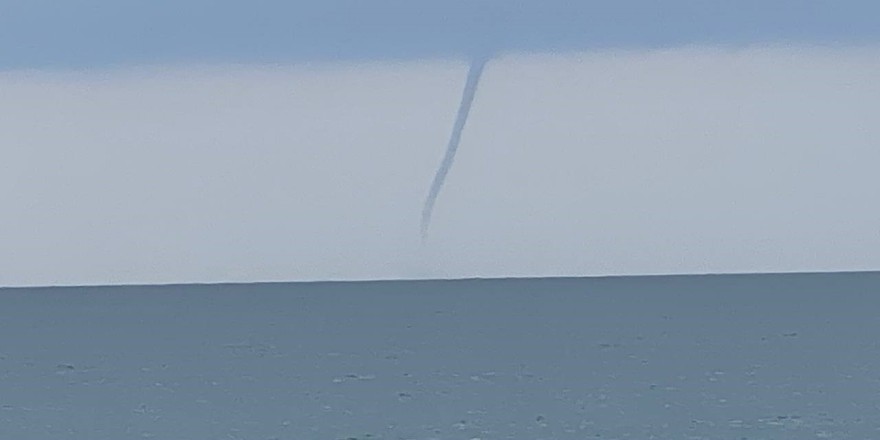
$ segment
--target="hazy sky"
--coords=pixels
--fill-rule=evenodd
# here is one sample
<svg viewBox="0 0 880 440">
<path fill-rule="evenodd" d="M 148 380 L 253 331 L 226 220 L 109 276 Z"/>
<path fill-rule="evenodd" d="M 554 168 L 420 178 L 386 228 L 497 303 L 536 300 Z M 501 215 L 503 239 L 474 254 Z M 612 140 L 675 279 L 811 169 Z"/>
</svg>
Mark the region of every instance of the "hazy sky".
<svg viewBox="0 0 880 440">
<path fill-rule="evenodd" d="M 800 2 L 737 3 L 742 8 L 701 6 L 706 2 L 672 2 L 667 10 L 606 6 L 590 12 L 582 3 L 447 2 L 417 9 L 408 2 L 357 2 L 336 11 L 341 2 L 291 6 L 266 1 L 253 9 L 204 3 L 67 3 L 9 2 L 13 14 L 0 14 L 0 141 L 4 151 L 0 167 L 0 285 L 140 283 L 488 276 L 524 276 L 880 269 L 880 187 L 874 174 L 880 158 L 877 106 L 880 101 L 880 33 L 867 26 L 873 2 L 815 3 L 809 9 L 783 8 Z M 429 244 L 419 244 L 419 216 L 427 189 L 444 149 L 468 67 L 464 56 L 484 47 L 505 51 L 487 67 L 456 162 L 437 205 Z M 477 3 L 475 14 L 446 25 L 440 20 Z"/>
</svg>

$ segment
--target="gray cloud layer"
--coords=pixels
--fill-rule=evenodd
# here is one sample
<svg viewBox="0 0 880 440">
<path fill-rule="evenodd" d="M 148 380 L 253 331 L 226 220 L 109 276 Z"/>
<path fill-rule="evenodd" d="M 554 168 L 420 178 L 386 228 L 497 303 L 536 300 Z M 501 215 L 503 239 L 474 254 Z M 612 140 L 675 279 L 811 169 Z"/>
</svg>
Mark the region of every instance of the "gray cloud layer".
<svg viewBox="0 0 880 440">
<path fill-rule="evenodd" d="M 506 57 L 488 66 L 452 178 L 437 206 L 429 247 L 419 246 L 419 219 L 423 194 L 441 157 L 466 67 L 455 63 L 374 64 L 279 68 L 244 67 L 166 68 L 54 74 L 27 72 L 0 73 L 0 146 L 0 192 L 4 213 L 0 220 L 0 285 L 80 284 L 382 278 L 848 270 L 880 268 L 880 187 L 875 176 L 880 130 L 875 117 L 880 99 L 880 53 L 875 49 L 760 48 L 736 51 L 689 49 L 654 52 L 612 52 L 566 57 Z"/>
</svg>

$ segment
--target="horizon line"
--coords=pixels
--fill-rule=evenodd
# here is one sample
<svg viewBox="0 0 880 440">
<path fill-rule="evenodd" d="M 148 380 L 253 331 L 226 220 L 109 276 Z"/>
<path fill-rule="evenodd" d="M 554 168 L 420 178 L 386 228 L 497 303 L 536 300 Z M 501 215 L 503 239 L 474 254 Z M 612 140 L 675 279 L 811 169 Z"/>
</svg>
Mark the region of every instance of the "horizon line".
<svg viewBox="0 0 880 440">
<path fill-rule="evenodd" d="M 562 275 L 532 276 L 485 276 L 438 278 L 383 278 L 276 280 L 235 281 L 147 283 L 91 284 L 60 284 L 36 285 L 0 286 L 0 294 L 10 290 L 63 289 L 101 289 L 124 288 L 162 288 L 185 287 L 216 287 L 294 285 L 324 285 L 335 284 L 340 285 L 394 283 L 466 283 L 494 281 L 556 281 L 637 279 L 708 278 L 756 276 L 762 277 L 825 276 L 862 275 L 880 275 L 880 269 L 858 270 L 820 271 L 739 272 L 668 273 L 618 275 L 614 274 L 570 276 Z"/>
</svg>

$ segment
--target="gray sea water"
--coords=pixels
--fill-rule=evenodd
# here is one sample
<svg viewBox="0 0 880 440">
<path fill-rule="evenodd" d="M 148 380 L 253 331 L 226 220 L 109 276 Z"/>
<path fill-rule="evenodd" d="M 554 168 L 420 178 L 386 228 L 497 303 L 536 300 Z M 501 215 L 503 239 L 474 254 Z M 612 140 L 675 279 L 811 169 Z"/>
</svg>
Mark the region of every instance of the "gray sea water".
<svg viewBox="0 0 880 440">
<path fill-rule="evenodd" d="M 359 439 L 880 439 L 880 273 L 819 274 L 368 282 L 0 289 L 0 439 Z"/>
</svg>

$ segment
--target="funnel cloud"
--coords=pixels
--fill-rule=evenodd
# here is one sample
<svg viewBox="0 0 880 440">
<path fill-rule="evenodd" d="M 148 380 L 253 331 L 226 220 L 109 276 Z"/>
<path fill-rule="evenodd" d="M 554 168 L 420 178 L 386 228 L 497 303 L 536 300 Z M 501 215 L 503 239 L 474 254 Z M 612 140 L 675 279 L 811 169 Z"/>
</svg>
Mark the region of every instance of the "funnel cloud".
<svg viewBox="0 0 880 440">
<path fill-rule="evenodd" d="M 470 66 L 468 75 L 455 121 L 445 154 L 433 180 L 423 208 L 421 222 L 421 232 L 422 242 L 426 240 L 435 204 L 455 157 L 475 96 L 484 67 L 488 61 L 488 57 L 480 57 L 472 60 Z"/>
</svg>

